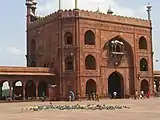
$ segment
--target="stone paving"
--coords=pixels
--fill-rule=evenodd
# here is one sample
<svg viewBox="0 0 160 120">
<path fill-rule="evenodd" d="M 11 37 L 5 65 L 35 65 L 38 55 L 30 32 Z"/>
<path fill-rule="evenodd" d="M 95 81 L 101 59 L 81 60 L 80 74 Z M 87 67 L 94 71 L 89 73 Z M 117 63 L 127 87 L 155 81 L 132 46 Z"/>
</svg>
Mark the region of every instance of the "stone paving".
<svg viewBox="0 0 160 120">
<path fill-rule="evenodd" d="M 153 99 L 138 100 L 134 100 L 130 99 L 126 100 L 107 100 L 109 99 L 104 100 L 100 100 L 100 102 L 91 102 L 87 101 L 75 102 L 52 102 L 52 103 L 57 105 L 57 104 L 61 105 L 65 104 L 69 105 L 70 104 L 90 104 L 88 103 L 99 104 L 120 105 L 125 105 L 131 107 L 131 109 L 113 110 L 114 111 L 104 110 L 101 111 L 97 110 L 94 111 L 90 110 L 71 110 L 73 111 L 67 110 L 61 111 L 57 110 L 51 111 L 37 111 L 39 112 L 27 111 L 21 110 L 21 108 L 27 108 L 31 107 L 35 105 L 49 105 L 49 102 L 31 102 L 11 103 L 0 103 L 0 120 L 122 120 L 120 119 L 127 120 L 139 120 L 137 119 L 144 120 L 160 120 L 160 98 L 151 98 Z"/>
</svg>

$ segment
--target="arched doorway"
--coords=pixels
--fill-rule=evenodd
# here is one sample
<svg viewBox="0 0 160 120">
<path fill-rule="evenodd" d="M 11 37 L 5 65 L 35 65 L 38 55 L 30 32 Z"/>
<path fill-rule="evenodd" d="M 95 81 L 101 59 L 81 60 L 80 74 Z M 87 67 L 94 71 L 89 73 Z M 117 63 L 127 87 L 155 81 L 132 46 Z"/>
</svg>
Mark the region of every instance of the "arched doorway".
<svg viewBox="0 0 160 120">
<path fill-rule="evenodd" d="M 73 36 L 71 32 L 66 32 L 64 36 L 65 44 L 68 45 L 72 45 L 73 43 Z"/>
<path fill-rule="evenodd" d="M 135 68 L 134 63 L 137 61 L 134 61 L 134 54 L 133 50 L 134 51 L 130 43 L 128 43 L 128 41 L 123 38 L 123 37 L 119 35 L 112 38 L 113 39 L 107 40 L 108 41 L 104 44 L 103 49 L 103 54 L 102 58 L 105 59 L 107 60 L 105 61 L 108 61 L 106 65 L 106 66 L 111 67 L 111 66 L 115 69 L 119 68 L 121 63 L 123 64 L 125 69 L 129 69 L 126 72 L 126 73 L 128 76 L 129 77 L 125 79 L 128 80 L 129 84 L 129 93 L 127 94 L 134 95 L 135 90 L 136 90 L 135 88 L 136 84 L 135 86 L 135 81 L 136 79 L 134 74 L 135 72 Z M 118 44 L 120 46 L 120 50 L 118 46 Z M 114 44 L 114 46 L 111 45 Z M 125 61 L 123 60 L 124 58 L 125 60 Z M 105 66 L 105 63 L 104 64 Z"/>
<path fill-rule="evenodd" d="M 149 90 L 149 85 L 148 81 L 144 79 L 144 80 L 141 81 L 141 91 L 144 91 L 144 94 L 147 94 Z"/>
<path fill-rule="evenodd" d="M 86 82 L 86 94 L 90 94 L 98 92 L 97 91 L 96 82 L 94 80 L 90 79 Z"/>
<path fill-rule="evenodd" d="M 22 100 L 23 98 L 23 86 L 21 81 L 15 81 L 13 85 L 13 98 L 16 100 Z"/>
<path fill-rule="evenodd" d="M 154 92 L 159 92 L 159 85 L 160 85 L 158 81 L 156 80 L 154 80 Z"/>
<path fill-rule="evenodd" d="M 38 97 L 47 97 L 48 95 L 48 86 L 46 82 L 45 81 L 41 81 L 39 82 L 38 91 Z"/>
<path fill-rule="evenodd" d="M 10 86 L 8 81 L 2 81 L 1 86 L 1 100 L 6 100 L 10 95 Z"/>
<path fill-rule="evenodd" d="M 84 40 L 85 45 L 95 45 L 95 34 L 90 30 L 89 30 L 85 32 L 84 38 L 85 42 Z"/>
<path fill-rule="evenodd" d="M 96 60 L 94 56 L 90 55 L 88 55 L 85 59 L 85 68 L 88 70 L 96 70 Z"/>
<path fill-rule="evenodd" d="M 65 70 L 66 70 L 69 71 L 67 70 L 72 71 L 74 68 L 74 61 L 73 56 L 68 56 L 67 58 L 66 56 L 65 63 Z"/>
<path fill-rule="evenodd" d="M 117 98 L 123 98 L 124 96 L 124 91 L 123 78 L 121 74 L 117 72 L 113 72 L 113 73 L 109 75 L 108 82 L 108 94 L 112 96 L 110 97 L 113 97 L 113 92 L 117 92 Z"/>
<path fill-rule="evenodd" d="M 26 97 L 30 99 L 34 99 L 36 96 L 36 88 L 35 83 L 31 80 L 27 82 L 26 85 L 25 92 L 26 90 Z"/>
<path fill-rule="evenodd" d="M 140 36 L 139 43 L 139 49 L 142 49 L 147 50 L 147 41 L 145 37 L 143 35 L 141 38 Z"/>
<path fill-rule="evenodd" d="M 146 59 L 144 58 L 143 57 L 140 61 L 140 71 L 148 71 L 148 63 Z"/>
</svg>

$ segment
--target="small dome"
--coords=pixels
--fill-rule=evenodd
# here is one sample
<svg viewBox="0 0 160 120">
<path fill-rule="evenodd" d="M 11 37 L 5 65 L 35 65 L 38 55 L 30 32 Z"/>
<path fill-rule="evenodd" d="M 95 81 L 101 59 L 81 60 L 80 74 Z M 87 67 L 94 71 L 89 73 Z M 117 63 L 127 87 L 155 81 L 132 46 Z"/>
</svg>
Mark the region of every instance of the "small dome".
<svg viewBox="0 0 160 120">
<path fill-rule="evenodd" d="M 34 4 L 30 1 L 26 1 L 26 5 L 31 5 Z"/>
<path fill-rule="evenodd" d="M 32 8 L 36 8 L 36 5 L 32 4 L 31 7 Z"/>
<path fill-rule="evenodd" d="M 37 1 L 36 0 L 32 0 L 33 5 L 36 5 L 37 3 Z"/>
</svg>

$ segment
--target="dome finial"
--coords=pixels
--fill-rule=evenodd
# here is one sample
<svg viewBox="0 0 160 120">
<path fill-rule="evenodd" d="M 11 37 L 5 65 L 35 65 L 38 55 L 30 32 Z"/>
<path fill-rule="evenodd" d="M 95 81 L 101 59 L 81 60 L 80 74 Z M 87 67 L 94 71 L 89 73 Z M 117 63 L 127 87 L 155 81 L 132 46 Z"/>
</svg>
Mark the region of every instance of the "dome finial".
<svg viewBox="0 0 160 120">
<path fill-rule="evenodd" d="M 108 10 L 107 13 L 108 14 L 112 15 L 113 13 L 112 9 L 111 11 L 111 7 L 110 5 Z"/>
<path fill-rule="evenodd" d="M 96 12 L 100 12 L 99 6 Z"/>
<path fill-rule="evenodd" d="M 148 1 L 147 10 L 148 16 L 148 20 L 152 20 L 151 19 L 150 15 L 152 6 L 151 6 L 149 2 Z"/>
</svg>

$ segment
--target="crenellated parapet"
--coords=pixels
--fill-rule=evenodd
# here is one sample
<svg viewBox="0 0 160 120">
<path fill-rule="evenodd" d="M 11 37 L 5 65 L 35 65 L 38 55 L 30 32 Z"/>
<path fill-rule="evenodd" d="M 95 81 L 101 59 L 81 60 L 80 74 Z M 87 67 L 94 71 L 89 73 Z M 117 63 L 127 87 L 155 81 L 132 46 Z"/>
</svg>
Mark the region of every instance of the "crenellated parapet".
<svg viewBox="0 0 160 120">
<path fill-rule="evenodd" d="M 82 19 L 87 19 L 100 21 L 113 23 L 124 24 L 136 26 L 146 27 L 150 27 L 150 22 L 149 20 L 139 19 L 140 18 L 127 17 L 115 15 L 100 13 L 101 12 L 96 12 L 80 10 L 60 10 L 56 12 L 55 12 L 44 17 L 40 17 L 35 21 L 30 23 L 28 27 L 28 29 L 30 29 L 35 28 L 39 26 L 43 26 L 43 25 L 58 19 L 61 18 L 80 17 L 78 18 Z"/>
<path fill-rule="evenodd" d="M 126 24 L 138 26 L 150 27 L 150 21 L 143 19 L 142 19 L 131 17 L 122 16 L 116 15 L 107 14 L 88 11 L 80 10 L 79 13 L 79 15 L 81 18 L 90 19 L 109 22 L 115 23 Z"/>
<path fill-rule="evenodd" d="M 20 72 L 27 73 L 35 73 L 33 72 L 38 73 L 50 73 L 50 68 L 36 67 L 15 67 L 1 66 L 0 69 L 0 73 L 5 72 L 5 73 L 10 72 L 15 72 L 22 73 Z"/>
<path fill-rule="evenodd" d="M 28 29 L 31 29 L 36 27 L 41 26 L 48 23 L 58 19 L 61 18 L 66 18 L 78 16 L 78 11 L 80 10 L 76 11 L 78 10 L 66 10 L 62 11 L 64 10 L 60 10 L 56 12 L 55 12 L 44 17 L 40 17 L 35 21 L 30 23 L 28 27 Z"/>
<path fill-rule="evenodd" d="M 38 17 L 38 19 L 36 21 L 32 22 L 28 25 L 28 29 L 31 29 L 36 27 L 41 26 L 50 22 L 56 19 L 58 14 L 56 12 L 51 14 L 50 14 L 44 17 Z"/>
</svg>

